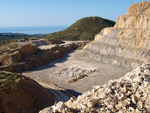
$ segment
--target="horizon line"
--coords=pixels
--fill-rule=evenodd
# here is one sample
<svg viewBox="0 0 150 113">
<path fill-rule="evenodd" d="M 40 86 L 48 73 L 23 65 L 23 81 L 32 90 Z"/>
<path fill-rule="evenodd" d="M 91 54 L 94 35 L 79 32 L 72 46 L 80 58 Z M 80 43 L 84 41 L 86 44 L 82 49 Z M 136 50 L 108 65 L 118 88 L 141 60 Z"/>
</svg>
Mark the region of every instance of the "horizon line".
<svg viewBox="0 0 150 113">
<path fill-rule="evenodd" d="M 17 28 L 22 27 L 67 27 L 71 25 L 59 25 L 61 26 L 56 25 L 52 25 L 50 26 L 0 26 L 0 28 L 8 28 L 17 27 L 15 28 L 19 27 Z"/>
</svg>

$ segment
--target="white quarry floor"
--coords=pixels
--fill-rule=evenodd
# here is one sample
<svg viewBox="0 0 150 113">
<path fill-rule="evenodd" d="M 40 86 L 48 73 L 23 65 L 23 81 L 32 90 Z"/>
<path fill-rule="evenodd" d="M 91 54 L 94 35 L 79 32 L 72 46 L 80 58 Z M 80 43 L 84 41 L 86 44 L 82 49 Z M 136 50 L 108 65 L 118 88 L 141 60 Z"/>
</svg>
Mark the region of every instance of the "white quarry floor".
<svg viewBox="0 0 150 113">
<path fill-rule="evenodd" d="M 48 64 L 35 69 L 29 72 L 25 72 L 24 75 L 29 75 L 27 76 L 35 77 L 42 80 L 49 81 L 59 86 L 60 87 L 67 89 L 68 92 L 72 93 L 77 96 L 77 95 L 86 91 L 92 89 L 92 86 L 99 85 L 101 85 L 109 81 L 109 80 L 118 78 L 122 76 L 129 71 L 133 70 L 131 69 L 124 68 L 112 66 L 108 64 L 101 64 L 89 58 L 83 57 L 81 54 L 81 50 L 77 50 L 70 53 L 64 55 L 64 57 L 52 62 Z M 88 76 L 81 79 L 76 82 L 71 83 L 67 83 L 67 81 L 69 78 L 69 77 L 56 74 L 56 72 L 63 70 L 61 69 L 70 68 L 74 68 L 72 67 L 77 67 L 82 69 L 91 70 L 97 70 L 99 71 L 92 74 L 89 74 Z"/>
</svg>

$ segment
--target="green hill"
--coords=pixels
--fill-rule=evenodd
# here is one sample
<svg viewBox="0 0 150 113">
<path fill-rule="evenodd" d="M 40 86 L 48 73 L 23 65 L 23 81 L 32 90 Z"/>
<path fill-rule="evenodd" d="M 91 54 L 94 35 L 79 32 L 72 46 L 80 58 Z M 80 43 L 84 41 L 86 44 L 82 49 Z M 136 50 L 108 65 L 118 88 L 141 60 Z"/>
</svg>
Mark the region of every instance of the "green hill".
<svg viewBox="0 0 150 113">
<path fill-rule="evenodd" d="M 79 20 L 72 25 L 68 28 L 62 31 L 57 32 L 50 34 L 44 36 L 44 38 L 52 38 L 64 40 L 93 40 L 95 35 L 100 32 L 103 28 L 107 27 L 111 27 L 114 26 L 115 22 L 110 20 L 104 19 L 100 17 L 85 17 L 87 18 L 83 18 Z"/>
</svg>

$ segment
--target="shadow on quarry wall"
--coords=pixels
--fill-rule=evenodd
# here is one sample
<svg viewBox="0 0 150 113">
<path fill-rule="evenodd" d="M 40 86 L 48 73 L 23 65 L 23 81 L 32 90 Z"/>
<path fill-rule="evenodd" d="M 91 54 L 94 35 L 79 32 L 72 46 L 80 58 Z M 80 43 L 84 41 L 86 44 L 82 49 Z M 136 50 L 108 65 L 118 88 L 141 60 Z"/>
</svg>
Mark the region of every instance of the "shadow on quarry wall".
<svg viewBox="0 0 150 113">
<path fill-rule="evenodd" d="M 55 97 L 54 101 L 55 99 L 54 105 L 55 103 L 55 102 L 64 101 L 62 102 L 67 102 L 70 98 L 70 96 L 69 96 L 60 90 L 53 89 L 49 88 L 46 88 L 46 89 L 54 94 Z"/>
<path fill-rule="evenodd" d="M 78 42 L 76 43 L 71 43 L 63 45 L 54 45 L 56 46 L 49 48 L 51 49 L 40 49 L 33 45 L 29 44 L 25 45 L 17 50 L 15 52 L 15 50 L 10 53 L 0 56 L 0 70 L 12 72 L 22 72 L 29 71 L 36 68 L 40 66 L 42 66 L 54 61 L 55 60 L 59 59 L 64 56 L 65 53 L 72 51 L 78 48 L 79 47 L 83 46 L 88 42 Z M 66 60 L 66 59 L 61 60 L 61 62 L 67 61 Z"/>
<path fill-rule="evenodd" d="M 55 67 L 55 64 L 58 63 L 63 63 L 69 59 L 67 58 L 69 58 L 71 53 L 75 52 L 75 50 L 73 50 L 64 54 L 63 55 L 62 57 L 49 63 L 49 64 L 44 65 L 30 71 L 38 71 L 50 68 L 51 67 Z"/>
</svg>

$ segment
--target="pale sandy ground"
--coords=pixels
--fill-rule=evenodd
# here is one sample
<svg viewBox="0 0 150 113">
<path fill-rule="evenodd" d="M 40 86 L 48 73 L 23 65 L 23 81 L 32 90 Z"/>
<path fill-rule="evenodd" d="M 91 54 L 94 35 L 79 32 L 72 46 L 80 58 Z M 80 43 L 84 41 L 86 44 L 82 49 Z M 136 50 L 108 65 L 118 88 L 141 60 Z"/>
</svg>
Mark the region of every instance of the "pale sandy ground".
<svg viewBox="0 0 150 113">
<path fill-rule="evenodd" d="M 77 42 L 75 43 L 80 42 L 87 42 L 85 41 L 63 41 L 63 43 L 59 44 L 55 44 L 47 45 L 39 46 L 39 48 L 43 50 L 44 49 L 50 49 L 55 46 L 58 45 L 64 45 L 72 43 L 73 43 Z"/>
<path fill-rule="evenodd" d="M 57 102 L 61 101 L 65 102 L 71 98 L 68 96 L 68 95 L 61 91 L 56 89 L 53 89 L 55 88 L 45 83 L 39 82 L 38 80 L 38 83 L 47 89 L 54 94 L 55 98 L 56 103 Z"/>
<path fill-rule="evenodd" d="M 80 50 L 77 50 L 75 51 L 64 55 L 64 57 L 58 60 L 52 62 L 48 64 L 35 69 L 29 72 L 24 73 L 24 75 L 27 75 L 33 77 L 40 78 L 38 79 L 49 81 L 59 86 L 60 87 L 67 89 L 68 92 L 72 93 L 77 96 L 77 95 L 86 91 L 92 89 L 92 86 L 99 85 L 101 85 L 109 81 L 109 80 L 118 78 L 122 76 L 129 71 L 131 71 L 131 69 L 124 68 L 112 66 L 108 64 L 101 64 L 96 61 L 92 60 L 93 59 L 83 57 Z M 68 77 L 64 76 L 61 76 L 54 73 L 65 68 L 69 68 L 71 67 L 78 67 L 84 69 L 94 70 L 95 69 L 99 71 L 100 72 L 97 72 L 77 81 L 78 82 L 71 83 L 67 83 L 67 81 Z"/>
</svg>

